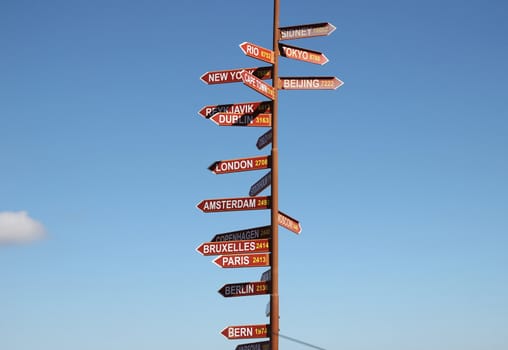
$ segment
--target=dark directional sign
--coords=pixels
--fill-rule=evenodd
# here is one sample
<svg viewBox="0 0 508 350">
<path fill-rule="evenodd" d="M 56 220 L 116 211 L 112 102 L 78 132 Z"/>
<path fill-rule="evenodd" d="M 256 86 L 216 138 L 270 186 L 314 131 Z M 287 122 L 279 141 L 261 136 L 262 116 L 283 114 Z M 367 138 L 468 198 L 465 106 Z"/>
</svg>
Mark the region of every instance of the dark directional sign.
<svg viewBox="0 0 508 350">
<path fill-rule="evenodd" d="M 232 297 L 249 296 L 266 294 L 270 293 L 269 282 L 244 282 L 240 283 L 227 284 L 221 287 L 221 288 L 218 292 L 225 297 Z"/>
<path fill-rule="evenodd" d="M 261 275 L 261 277 L 260 281 L 262 282 L 266 282 L 271 280 L 271 269 L 270 269 L 266 271 Z"/>
<path fill-rule="evenodd" d="M 246 229 L 235 231 L 223 233 L 216 234 L 211 240 L 212 242 L 227 241 L 250 240 L 256 239 L 271 238 L 271 225 L 266 225 L 268 226 L 264 226 Z"/>
<path fill-rule="evenodd" d="M 250 196 L 256 196 L 269 186 L 271 185 L 271 181 L 272 175 L 270 171 L 254 184 L 251 187 L 249 193 Z"/>
<path fill-rule="evenodd" d="M 253 75 L 247 72 L 248 71 L 243 71 L 242 74 L 242 80 L 245 85 L 249 87 L 267 97 L 272 99 L 273 100 L 275 96 L 275 91 L 273 87 L 267 84 Z"/>
<path fill-rule="evenodd" d="M 222 174 L 255 170 L 266 169 L 270 167 L 271 163 L 271 156 L 257 156 L 255 157 L 251 157 L 217 161 L 210 165 L 208 169 L 216 174 Z"/>
<path fill-rule="evenodd" d="M 219 126 L 239 126 L 262 127 L 270 127 L 272 124 L 272 113 L 248 114 L 224 113 L 217 113 L 210 117 L 209 119 Z"/>
<path fill-rule="evenodd" d="M 249 325 L 231 326 L 227 327 L 221 331 L 222 335 L 229 339 L 239 339 L 260 338 L 264 338 L 269 337 L 269 330 L 270 326 L 267 324 L 262 324 L 258 325 Z"/>
<path fill-rule="evenodd" d="M 270 342 L 268 341 L 264 341 L 262 342 L 251 343 L 245 344 L 241 344 L 236 347 L 235 350 L 270 350 Z"/>
<path fill-rule="evenodd" d="M 280 211 L 278 213 L 278 224 L 283 227 L 297 234 L 300 234 L 302 230 L 300 223 L 295 219 Z"/>
<path fill-rule="evenodd" d="M 224 113 L 247 114 L 254 115 L 258 113 L 267 113 L 271 112 L 271 108 L 273 103 L 272 101 L 261 101 L 259 102 L 248 102 L 231 104 L 211 105 L 204 106 L 198 113 L 202 116 L 206 118 L 210 118 L 217 113 Z"/>
<path fill-rule="evenodd" d="M 262 254 L 242 254 L 222 255 L 213 260 L 213 263 L 223 268 L 235 268 L 254 267 L 258 267 L 269 266 L 270 261 L 269 257 L 269 253 L 264 253 Z"/>
<path fill-rule="evenodd" d="M 256 146 L 259 149 L 261 149 L 265 147 L 272 142 L 272 128 L 265 133 L 259 137 L 257 141 Z"/>
<path fill-rule="evenodd" d="M 254 210 L 265 209 L 269 209 L 271 203 L 270 196 L 261 196 L 259 197 L 247 197 L 231 198 L 209 199 L 202 200 L 197 206 L 197 208 L 206 213 L 215 212 L 233 211 Z"/>
<path fill-rule="evenodd" d="M 343 85 L 342 81 L 335 77 L 280 77 L 280 88 L 287 90 L 334 90 Z"/>
<path fill-rule="evenodd" d="M 336 27 L 329 23 L 316 23 L 314 24 L 309 24 L 293 26 L 279 28 L 280 38 L 279 40 L 289 40 L 305 38 L 313 37 L 318 36 L 326 36 L 332 33 L 336 28 Z"/>
<path fill-rule="evenodd" d="M 269 63 L 274 63 L 275 55 L 273 51 L 251 43 L 247 42 L 243 42 L 243 43 L 239 45 L 241 49 L 244 53 L 246 55 L 263 61 Z"/>
<path fill-rule="evenodd" d="M 210 85 L 215 84 L 242 82 L 240 71 L 244 70 L 247 71 L 255 76 L 260 79 L 266 80 L 272 78 L 272 67 L 268 66 L 269 67 L 261 67 L 243 68 L 226 70 L 216 71 L 212 71 L 204 73 L 200 78 L 203 82 Z"/>
<path fill-rule="evenodd" d="M 283 44 L 279 44 L 280 51 L 282 56 L 288 58 L 302 61 L 310 63 L 322 65 L 326 64 L 329 60 L 324 54 L 320 52 L 289 45 Z"/>
<path fill-rule="evenodd" d="M 220 242 L 205 242 L 195 249 L 200 253 L 205 256 L 220 255 L 237 254 L 242 253 L 256 253 L 269 252 L 270 248 L 269 239 L 261 239 L 257 240 L 228 241 Z"/>
</svg>

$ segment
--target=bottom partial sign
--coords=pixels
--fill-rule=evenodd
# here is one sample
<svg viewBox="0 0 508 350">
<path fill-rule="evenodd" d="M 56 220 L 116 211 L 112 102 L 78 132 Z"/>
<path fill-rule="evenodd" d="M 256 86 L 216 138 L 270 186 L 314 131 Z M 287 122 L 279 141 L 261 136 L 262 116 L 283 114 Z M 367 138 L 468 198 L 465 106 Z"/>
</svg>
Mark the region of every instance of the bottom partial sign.
<svg viewBox="0 0 508 350">
<path fill-rule="evenodd" d="M 270 262 L 269 252 L 264 254 L 242 254 L 226 255 L 222 255 L 213 260 L 215 264 L 223 268 L 231 268 L 254 267 L 258 267 L 269 266 Z"/>
<path fill-rule="evenodd" d="M 251 325 L 231 326 L 227 327 L 221 331 L 222 335 L 229 339 L 239 339 L 260 338 L 264 338 L 269 337 L 269 325 L 265 324 L 259 325 Z"/>
<path fill-rule="evenodd" d="M 301 233 L 302 229 L 300 223 L 296 219 L 292 218 L 289 216 L 280 211 L 278 213 L 278 224 L 283 227 L 297 234 Z"/>
<path fill-rule="evenodd" d="M 241 344 L 236 347 L 235 350 L 270 350 L 270 342 L 268 341 L 264 341 L 262 342 L 251 343 L 245 344 Z"/>
<path fill-rule="evenodd" d="M 245 282 L 241 283 L 225 284 L 218 292 L 225 297 L 232 297 L 249 296 L 266 294 L 270 294 L 270 287 L 268 282 Z"/>
<path fill-rule="evenodd" d="M 258 239 L 271 238 L 271 227 L 269 224 L 268 226 L 264 226 L 235 231 L 223 233 L 216 234 L 211 240 L 212 242 L 227 241 L 251 240 Z"/>
</svg>

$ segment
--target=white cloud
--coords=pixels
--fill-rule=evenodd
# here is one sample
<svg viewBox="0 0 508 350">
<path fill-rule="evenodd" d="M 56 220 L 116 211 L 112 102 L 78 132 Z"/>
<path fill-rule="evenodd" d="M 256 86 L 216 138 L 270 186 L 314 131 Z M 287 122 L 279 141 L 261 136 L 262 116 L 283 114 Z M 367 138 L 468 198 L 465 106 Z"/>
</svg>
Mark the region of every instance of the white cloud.
<svg viewBox="0 0 508 350">
<path fill-rule="evenodd" d="M 0 212 L 0 244 L 15 243 L 27 243 L 44 237 L 46 233 L 43 225 L 37 221 L 29 217 L 25 211 L 19 211 L 17 212 Z"/>
</svg>

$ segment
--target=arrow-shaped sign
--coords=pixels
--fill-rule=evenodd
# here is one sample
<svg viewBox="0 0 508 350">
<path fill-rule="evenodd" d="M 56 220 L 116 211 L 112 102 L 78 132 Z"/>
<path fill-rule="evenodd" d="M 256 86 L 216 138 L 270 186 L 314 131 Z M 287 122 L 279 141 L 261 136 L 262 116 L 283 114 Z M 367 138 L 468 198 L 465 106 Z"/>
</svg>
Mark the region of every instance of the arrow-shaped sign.
<svg viewBox="0 0 508 350">
<path fill-rule="evenodd" d="M 231 326 L 227 327 L 221 331 L 222 335 L 229 339 L 237 339 L 260 338 L 264 338 L 269 337 L 269 333 L 270 325 L 266 324 L 261 324 L 257 325 L 251 325 Z"/>
<path fill-rule="evenodd" d="M 246 229 L 235 231 L 223 233 L 216 234 L 211 240 L 212 242 L 225 241 L 249 240 L 258 239 L 271 238 L 271 225 L 266 225 L 268 226 L 264 226 Z"/>
<path fill-rule="evenodd" d="M 269 209 L 271 204 L 271 200 L 270 196 L 262 196 L 258 197 L 247 197 L 231 198 L 209 199 L 202 200 L 196 207 L 205 213 L 215 212 L 234 211 L 252 210 Z"/>
<path fill-rule="evenodd" d="M 270 294 L 270 287 L 268 282 L 245 282 L 241 283 L 227 284 L 222 286 L 218 292 L 225 297 L 232 297 L 249 296 L 266 294 Z"/>
<path fill-rule="evenodd" d="M 222 255 L 213 260 L 216 265 L 223 268 L 235 268 L 254 267 L 258 267 L 269 266 L 270 262 L 269 253 L 262 254 L 240 254 Z"/>
<path fill-rule="evenodd" d="M 288 58 L 302 61 L 310 63 L 322 65 L 326 64 L 329 60 L 324 54 L 320 52 L 289 45 L 283 44 L 279 44 L 280 51 L 282 56 Z"/>
<path fill-rule="evenodd" d="M 258 138 L 256 145 L 256 147 L 260 150 L 272 142 L 272 129 L 269 130 Z"/>
<path fill-rule="evenodd" d="M 209 105 L 205 106 L 198 112 L 202 117 L 209 118 L 218 113 L 252 114 L 253 115 L 259 113 L 270 113 L 273 102 L 271 101 L 261 101 L 257 102 L 249 102 L 230 104 L 213 105 Z"/>
<path fill-rule="evenodd" d="M 244 54 L 250 57 L 258 59 L 268 63 L 274 63 L 275 54 L 272 50 L 264 48 L 260 46 L 248 42 L 244 42 L 239 45 Z"/>
<path fill-rule="evenodd" d="M 334 90 L 343 85 L 342 81 L 335 77 L 281 77 L 279 85 L 281 89 L 292 90 Z"/>
<path fill-rule="evenodd" d="M 257 240 L 228 241 L 222 242 L 205 242 L 195 249 L 201 254 L 205 256 L 222 255 L 245 253 L 256 253 L 269 252 L 270 248 L 269 239 L 261 239 Z"/>
<path fill-rule="evenodd" d="M 250 196 L 256 196 L 269 186 L 271 185 L 271 172 L 265 174 L 261 179 L 251 186 L 249 193 Z"/>
<path fill-rule="evenodd" d="M 272 67 L 268 66 L 269 67 L 260 67 L 244 68 L 225 70 L 205 72 L 200 78 L 203 82 L 209 85 L 227 83 L 242 82 L 240 71 L 245 70 L 257 77 L 264 80 L 272 78 Z"/>
<path fill-rule="evenodd" d="M 215 113 L 210 119 L 216 124 L 220 126 L 233 126 L 256 127 L 270 127 L 272 124 L 272 113 L 248 114 L 224 113 Z"/>
<path fill-rule="evenodd" d="M 283 27 L 279 28 L 280 40 L 288 40 L 306 38 L 318 36 L 326 36 L 332 33 L 336 28 L 336 27 L 329 23 L 320 23 L 300 25 L 295 26 Z"/>
<path fill-rule="evenodd" d="M 275 89 L 271 86 L 267 84 L 253 75 L 247 72 L 248 71 L 244 71 L 240 74 L 242 74 L 242 80 L 245 85 L 251 88 L 265 96 L 273 100 L 275 97 Z"/>
<path fill-rule="evenodd" d="M 255 170 L 270 168 L 271 164 L 271 156 L 257 156 L 255 157 L 251 157 L 217 161 L 210 165 L 208 169 L 217 174 L 222 174 Z"/>
<path fill-rule="evenodd" d="M 278 224 L 283 227 L 297 234 L 300 234 L 302 230 L 300 223 L 295 219 L 280 211 L 278 213 Z"/>
</svg>

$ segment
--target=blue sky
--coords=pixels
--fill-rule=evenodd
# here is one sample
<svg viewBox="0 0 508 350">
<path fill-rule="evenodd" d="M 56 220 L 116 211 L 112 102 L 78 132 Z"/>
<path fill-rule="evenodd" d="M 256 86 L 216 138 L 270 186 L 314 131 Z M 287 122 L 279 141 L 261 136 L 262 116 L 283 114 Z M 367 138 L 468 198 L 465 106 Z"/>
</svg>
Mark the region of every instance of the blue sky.
<svg viewBox="0 0 508 350">
<path fill-rule="evenodd" d="M 207 71 L 266 65 L 244 55 L 238 45 L 245 41 L 271 48 L 272 2 L 216 1 L 4 1 L 0 2 L 0 242 L 0 348 L 7 350 L 169 349 L 180 348 L 232 349 L 243 342 L 226 340 L 219 332 L 228 325 L 265 323 L 266 296 L 225 299 L 216 292 L 223 284 L 258 280 L 265 269 L 220 269 L 194 249 L 218 233 L 268 224 L 268 211 L 203 214 L 194 205 L 206 198 L 247 196 L 250 186 L 267 171 L 214 175 L 207 168 L 213 161 L 267 154 L 254 146 L 265 128 L 221 128 L 196 114 L 203 105 L 265 100 L 262 96 L 241 84 L 205 85 L 198 78 Z M 338 28 L 331 36 L 293 41 L 289 44 L 324 52 L 330 61 L 323 67 L 281 58 L 280 76 L 337 76 L 346 83 L 336 91 L 280 91 L 280 209 L 300 220 L 304 231 L 299 236 L 280 228 L 280 257 L 281 333 L 327 349 L 499 350 L 508 348 L 508 254 L 508 88 L 507 4 L 503 1 L 281 1 L 281 26 L 330 21 Z M 307 348 L 281 338 L 280 349 Z M 30 233 L 36 237 L 13 242 L 14 237 Z"/>
</svg>

